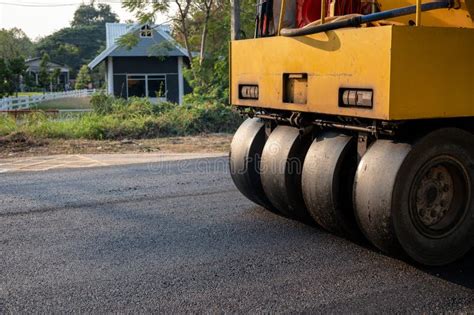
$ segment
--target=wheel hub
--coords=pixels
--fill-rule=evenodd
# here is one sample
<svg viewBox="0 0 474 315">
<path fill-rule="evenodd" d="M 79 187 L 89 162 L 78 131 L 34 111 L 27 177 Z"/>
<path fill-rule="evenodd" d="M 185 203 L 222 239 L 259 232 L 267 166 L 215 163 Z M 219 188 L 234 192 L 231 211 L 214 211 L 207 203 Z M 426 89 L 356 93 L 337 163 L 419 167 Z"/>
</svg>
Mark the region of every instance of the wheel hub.
<svg viewBox="0 0 474 315">
<path fill-rule="evenodd" d="M 416 191 L 416 209 L 420 220 L 426 227 L 431 227 L 442 221 L 448 214 L 453 201 L 454 191 L 454 186 L 453 179 L 448 169 L 442 165 L 438 165 L 430 168 L 423 177 Z"/>
</svg>

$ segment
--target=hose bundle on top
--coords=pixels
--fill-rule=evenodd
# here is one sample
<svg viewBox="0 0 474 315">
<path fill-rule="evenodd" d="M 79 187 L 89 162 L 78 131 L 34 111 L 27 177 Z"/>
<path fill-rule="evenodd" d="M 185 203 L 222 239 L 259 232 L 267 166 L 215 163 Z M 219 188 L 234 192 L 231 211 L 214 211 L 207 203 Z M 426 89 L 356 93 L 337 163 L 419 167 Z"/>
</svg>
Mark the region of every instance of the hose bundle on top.
<svg viewBox="0 0 474 315">
<path fill-rule="evenodd" d="M 401 16 L 410 15 L 416 13 L 417 5 L 410 6 L 366 15 L 355 14 L 338 17 L 328 18 L 326 24 L 321 24 L 320 21 L 316 21 L 302 28 L 294 29 L 286 28 L 282 29 L 280 35 L 290 37 L 307 35 L 348 27 L 358 27 L 364 24 L 393 18 Z M 454 6 L 454 0 L 442 0 L 421 4 L 421 11 L 427 11 L 445 8 L 450 8 Z"/>
</svg>

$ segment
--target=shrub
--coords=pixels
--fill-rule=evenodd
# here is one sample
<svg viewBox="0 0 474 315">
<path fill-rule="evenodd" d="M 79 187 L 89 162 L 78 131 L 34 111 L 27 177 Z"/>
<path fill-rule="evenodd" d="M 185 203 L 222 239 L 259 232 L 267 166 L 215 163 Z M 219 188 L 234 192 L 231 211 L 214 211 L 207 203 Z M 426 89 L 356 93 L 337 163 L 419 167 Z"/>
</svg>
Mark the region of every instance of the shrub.
<svg viewBox="0 0 474 315">
<path fill-rule="evenodd" d="M 71 139 L 80 138 L 101 140 L 102 139 L 147 138 L 170 136 L 183 136 L 204 133 L 234 132 L 241 122 L 240 116 L 231 110 L 230 106 L 215 102 L 198 102 L 185 105 L 178 105 L 171 103 L 152 104 L 149 100 L 138 98 L 131 98 L 130 100 L 116 99 L 103 94 L 95 94 L 91 101 L 94 111 L 71 119 L 52 119 L 42 113 L 33 113 L 26 118 L 16 122 L 8 117 L 0 118 L 0 135 L 6 135 L 16 132 L 22 132 L 29 137 L 44 138 L 56 138 Z"/>
<path fill-rule="evenodd" d="M 113 97 L 110 97 L 103 92 L 93 94 L 90 101 L 93 111 L 99 114 L 107 114 L 111 113 L 113 109 L 114 99 Z"/>
<path fill-rule="evenodd" d="M 147 99 L 133 97 L 129 100 L 128 105 L 125 110 L 127 114 L 134 115 L 152 115 L 153 113 L 153 106 L 149 100 Z"/>
<path fill-rule="evenodd" d="M 15 122 L 16 121 L 6 115 L 0 115 L 0 136 L 5 136 L 10 134 L 16 131 L 17 127 Z"/>
<path fill-rule="evenodd" d="M 83 65 L 80 69 L 77 76 L 75 85 L 75 89 L 86 89 L 92 81 L 90 74 L 90 70 L 87 65 Z"/>
</svg>

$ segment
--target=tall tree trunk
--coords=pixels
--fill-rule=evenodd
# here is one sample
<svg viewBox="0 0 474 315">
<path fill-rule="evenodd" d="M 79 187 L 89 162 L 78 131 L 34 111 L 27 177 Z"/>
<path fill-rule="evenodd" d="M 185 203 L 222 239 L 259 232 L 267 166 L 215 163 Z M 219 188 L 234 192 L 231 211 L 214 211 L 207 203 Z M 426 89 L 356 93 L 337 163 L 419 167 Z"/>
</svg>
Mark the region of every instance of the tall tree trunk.
<svg viewBox="0 0 474 315">
<path fill-rule="evenodd" d="M 208 25 L 210 17 L 213 0 L 210 0 L 209 3 L 205 2 L 205 19 L 202 33 L 200 51 L 200 64 L 202 65 L 203 62 L 205 58 L 205 51 L 207 38 L 208 32 Z"/>
<path fill-rule="evenodd" d="M 180 29 L 184 38 L 185 46 L 190 64 L 190 67 L 193 75 L 196 79 L 196 74 L 194 69 L 192 65 L 192 59 L 193 61 L 192 53 L 189 42 L 189 35 L 187 25 L 187 19 L 192 0 L 185 0 L 184 7 L 182 5 L 179 0 L 175 0 L 176 5 L 177 3 L 179 14 L 179 18 L 180 16 L 179 22 L 181 25 Z"/>
<path fill-rule="evenodd" d="M 234 40 L 238 40 L 240 37 L 240 31 L 241 27 L 240 18 L 240 0 L 231 0 L 231 39 Z"/>
<path fill-rule="evenodd" d="M 204 62 L 206 40 L 208 31 L 207 28 L 207 21 L 206 21 L 203 27 L 201 42 L 200 53 L 200 59 L 199 61 L 202 66 L 203 60 Z"/>
<path fill-rule="evenodd" d="M 187 26 L 185 21 L 183 21 L 182 30 L 182 32 L 185 44 L 185 47 L 187 51 L 189 61 L 192 66 L 192 59 L 193 59 L 192 55 L 192 51 L 191 51 L 189 42 Z"/>
<path fill-rule="evenodd" d="M 187 26 L 185 21 L 183 21 L 182 29 L 185 45 L 185 47 L 187 51 L 189 62 L 190 68 L 192 72 L 194 78 L 196 78 L 196 73 L 192 63 L 193 59 L 192 53 L 189 42 Z"/>
</svg>

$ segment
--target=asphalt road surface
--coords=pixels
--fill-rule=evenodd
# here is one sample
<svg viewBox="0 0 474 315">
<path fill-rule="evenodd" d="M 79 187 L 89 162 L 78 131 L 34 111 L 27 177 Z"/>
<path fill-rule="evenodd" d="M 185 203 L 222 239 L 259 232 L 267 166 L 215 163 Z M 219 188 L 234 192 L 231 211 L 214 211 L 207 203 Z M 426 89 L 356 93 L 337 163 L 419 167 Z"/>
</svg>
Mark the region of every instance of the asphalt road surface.
<svg viewBox="0 0 474 315">
<path fill-rule="evenodd" d="M 474 312 L 474 253 L 455 265 L 444 268 L 424 269 L 381 254 L 366 244 L 356 244 L 312 227 L 280 217 L 257 207 L 240 195 L 230 179 L 225 157 L 164 163 L 25 173 L 0 174 L 0 312 L 189 312 L 306 312 L 310 313 L 407 312 Z"/>
</svg>

